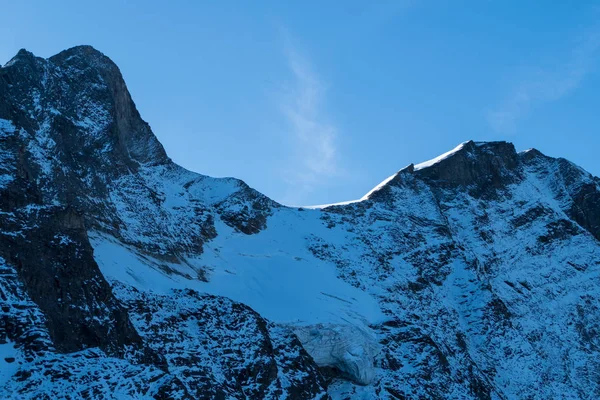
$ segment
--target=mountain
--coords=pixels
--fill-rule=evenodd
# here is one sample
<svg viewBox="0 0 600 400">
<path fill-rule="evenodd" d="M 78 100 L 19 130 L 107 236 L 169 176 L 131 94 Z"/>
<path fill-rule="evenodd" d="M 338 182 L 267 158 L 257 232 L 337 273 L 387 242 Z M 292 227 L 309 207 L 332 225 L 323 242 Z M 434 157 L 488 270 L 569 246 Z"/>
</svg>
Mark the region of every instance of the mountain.
<svg viewBox="0 0 600 400">
<path fill-rule="evenodd" d="M 90 399 L 272 399 L 374 399 L 592 399 L 600 396 L 600 180 L 567 160 L 548 157 L 536 150 L 517 152 L 510 142 L 467 142 L 433 160 L 401 169 L 358 201 L 311 208 L 291 208 L 279 204 L 234 178 L 217 179 L 190 172 L 172 162 L 136 108 L 116 64 L 92 47 L 78 46 L 44 60 L 22 50 L 0 70 L 0 385 L 5 399 L 85 398 Z"/>
</svg>

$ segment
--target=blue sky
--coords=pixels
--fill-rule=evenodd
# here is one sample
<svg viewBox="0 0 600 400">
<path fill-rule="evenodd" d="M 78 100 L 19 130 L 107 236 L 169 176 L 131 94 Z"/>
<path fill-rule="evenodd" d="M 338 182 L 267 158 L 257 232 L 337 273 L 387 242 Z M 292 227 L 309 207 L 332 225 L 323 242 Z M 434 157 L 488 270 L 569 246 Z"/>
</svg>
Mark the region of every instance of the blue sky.
<svg viewBox="0 0 600 400">
<path fill-rule="evenodd" d="M 394 1 L 212 2 L 180 1 L 167 3 L 156 1 L 51 2 L 43 1 L 2 2 L 0 63 L 6 63 L 21 47 L 45 58 L 74 45 L 91 44 L 113 59 L 120 67 L 140 112 L 176 162 L 194 171 L 213 176 L 235 176 L 278 201 L 293 205 L 320 204 L 359 198 L 379 182 L 407 164 L 432 158 L 467 140 L 508 140 L 520 150 L 534 147 L 549 155 L 567 157 L 596 175 L 600 175 L 600 2 L 500 1 Z"/>
</svg>

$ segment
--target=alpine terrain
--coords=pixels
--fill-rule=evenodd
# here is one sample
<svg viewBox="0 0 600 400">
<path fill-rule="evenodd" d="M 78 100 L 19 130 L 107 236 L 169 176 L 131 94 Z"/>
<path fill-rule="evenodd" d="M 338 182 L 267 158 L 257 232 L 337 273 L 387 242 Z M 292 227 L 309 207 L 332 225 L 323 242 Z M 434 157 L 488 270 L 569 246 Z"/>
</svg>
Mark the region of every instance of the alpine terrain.
<svg viewBox="0 0 600 400">
<path fill-rule="evenodd" d="M 510 142 L 468 142 L 431 161 L 402 168 L 358 201 L 316 207 L 294 208 L 281 205 L 234 178 L 217 179 L 191 172 L 173 163 L 135 107 L 116 64 L 92 47 L 78 46 L 44 60 L 23 49 L 0 70 L 0 399 L 600 399 L 600 180 L 565 159 L 547 157 L 535 149 L 518 152 Z"/>
</svg>

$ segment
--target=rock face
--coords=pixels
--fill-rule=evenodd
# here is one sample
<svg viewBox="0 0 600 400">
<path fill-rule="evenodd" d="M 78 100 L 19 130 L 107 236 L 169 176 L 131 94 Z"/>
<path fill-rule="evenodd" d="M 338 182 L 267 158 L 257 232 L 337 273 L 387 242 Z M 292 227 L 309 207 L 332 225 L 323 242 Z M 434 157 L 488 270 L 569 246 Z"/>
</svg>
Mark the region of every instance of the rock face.
<svg viewBox="0 0 600 400">
<path fill-rule="evenodd" d="M 439 158 L 404 168 L 359 201 L 313 209 L 283 207 L 238 180 L 209 178 L 174 165 L 137 111 L 116 65 L 96 49 L 81 45 L 44 60 L 22 50 L 0 70 L 0 384 L 4 398 L 177 399 L 216 398 L 318 398 L 591 399 L 600 397 L 600 322 L 600 180 L 566 160 L 550 158 L 535 150 L 518 153 L 510 142 L 466 142 Z"/>
<path fill-rule="evenodd" d="M 268 322 L 248 307 L 225 298 L 199 294 L 191 290 L 177 290 L 167 295 L 140 292 L 133 288 L 118 284 L 116 288 L 120 298 L 128 299 L 125 304 L 132 312 L 132 321 L 147 343 L 167 360 L 171 373 L 180 379 L 191 398 L 312 398 L 327 397 L 324 388 L 324 382 L 317 367 L 291 331 Z"/>
<path fill-rule="evenodd" d="M 14 374 L 2 375 L 0 383 L 11 398 L 60 398 L 71 392 L 76 398 L 231 398 L 264 397 L 318 398 L 326 395 L 319 370 L 291 332 L 268 323 L 249 308 L 226 299 L 192 297 L 175 292 L 163 297 L 143 297 L 149 303 L 142 307 L 130 297 L 119 300 L 97 265 L 87 232 L 101 232 L 158 259 L 178 261 L 183 254 L 202 254 L 204 242 L 216 236 L 214 221 L 218 218 L 234 229 L 249 234 L 264 229 L 268 213 L 278 205 L 235 179 L 216 180 L 186 171 L 171 162 L 146 123 L 140 118 L 116 64 L 95 49 L 82 45 L 45 60 L 23 50 L 0 70 L 0 257 L 2 270 L 0 292 L 0 340 L 10 351 Z M 168 185 L 178 185 L 191 200 L 184 205 L 167 204 L 163 193 Z M 190 336 L 189 318 L 196 319 L 198 326 L 223 322 L 222 332 L 215 327 L 200 344 L 198 336 Z M 165 349 L 183 330 L 189 346 Z M 176 307 L 172 302 L 190 303 L 192 298 L 199 310 L 189 313 Z M 166 319 L 165 326 L 141 319 L 157 311 Z M 256 358 L 252 367 L 244 356 Z M 225 312 L 236 321 L 222 320 Z M 195 279 L 202 277 L 203 270 L 197 269 Z M 136 293 L 121 288 L 119 293 Z M 210 365 L 211 356 L 219 358 Z M 160 300 L 162 304 L 151 309 Z"/>
</svg>

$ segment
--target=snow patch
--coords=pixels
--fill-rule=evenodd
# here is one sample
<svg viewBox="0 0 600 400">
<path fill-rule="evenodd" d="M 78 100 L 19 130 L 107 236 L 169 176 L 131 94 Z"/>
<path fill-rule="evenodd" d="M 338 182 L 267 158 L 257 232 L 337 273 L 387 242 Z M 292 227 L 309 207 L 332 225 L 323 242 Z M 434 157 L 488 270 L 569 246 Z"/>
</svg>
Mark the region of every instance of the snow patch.
<svg viewBox="0 0 600 400">
<path fill-rule="evenodd" d="M 362 197 L 360 199 L 320 205 L 306 206 L 302 206 L 302 208 L 311 209 L 321 209 L 333 206 L 339 206 L 362 202 L 369 199 L 372 194 L 380 190 L 397 176 L 399 172 L 395 173 L 384 180 Z M 414 171 L 430 167 L 453 155 L 462 149 L 469 141 L 465 141 L 453 149 L 433 159 L 414 165 Z"/>
<path fill-rule="evenodd" d="M 110 281 L 122 282 L 142 290 L 147 290 L 161 294 L 168 294 L 173 288 L 182 289 L 188 286 L 181 275 L 172 274 L 168 274 L 162 271 L 161 268 L 165 271 L 174 265 L 166 263 L 154 259 L 146 257 L 136 252 L 133 248 L 106 236 L 90 233 L 90 242 L 94 250 L 94 257 L 100 268 L 104 276 Z"/>
<path fill-rule="evenodd" d="M 415 165 L 414 168 L 415 171 L 430 167 L 448 158 L 462 149 L 468 142 L 468 141 L 462 143 L 453 149 L 433 159 Z"/>
<path fill-rule="evenodd" d="M 362 197 L 360 199 L 327 204 L 311 206 L 306 206 L 302 208 L 311 209 L 321 209 L 333 206 L 340 206 L 345 205 L 362 202 L 363 201 L 368 200 L 371 195 L 381 189 L 398 175 L 399 171 L 384 180 Z"/>
<path fill-rule="evenodd" d="M 12 175 L 4 174 L 0 174 L 0 189 L 2 189 L 4 188 L 15 179 L 14 178 Z"/>
<path fill-rule="evenodd" d="M 17 371 L 20 365 L 20 355 L 18 350 L 15 346 L 15 344 L 9 341 L 9 342 L 0 345 L 0 387 L 3 387 L 6 382 L 12 378 Z"/>
<path fill-rule="evenodd" d="M 17 129 L 16 128 L 12 122 L 12 121 L 0 118 L 0 131 L 5 132 L 13 132 Z"/>
<path fill-rule="evenodd" d="M 227 297 L 250 306 L 266 318 L 274 322 L 298 325 L 325 323 L 352 324 L 367 329 L 369 324 L 383 321 L 384 317 L 375 299 L 366 293 L 339 279 L 333 266 L 314 257 L 303 245 L 304 239 L 295 228 L 301 222 L 276 219 L 268 230 L 251 236 L 236 233 L 223 223 L 218 223 L 219 237 L 209 244 L 205 244 L 205 253 L 198 257 L 181 259 L 181 263 L 170 263 L 139 254 L 134 249 L 108 237 L 95 233 L 90 233 L 90 240 L 94 249 L 94 256 L 102 272 L 107 279 L 126 283 L 139 289 L 167 294 L 172 288 L 190 288 L 203 292 Z M 204 282 L 196 277 L 204 274 L 208 275 L 209 282 Z M 262 253 L 260 249 L 278 249 L 271 252 Z"/>
</svg>

